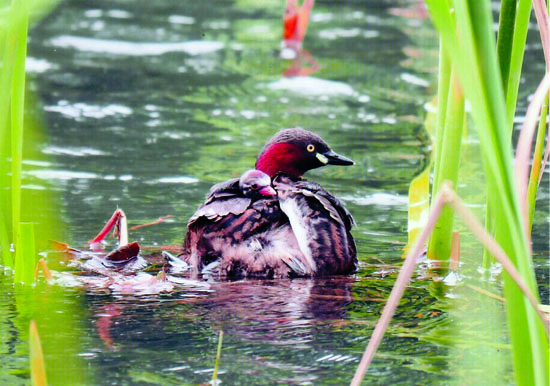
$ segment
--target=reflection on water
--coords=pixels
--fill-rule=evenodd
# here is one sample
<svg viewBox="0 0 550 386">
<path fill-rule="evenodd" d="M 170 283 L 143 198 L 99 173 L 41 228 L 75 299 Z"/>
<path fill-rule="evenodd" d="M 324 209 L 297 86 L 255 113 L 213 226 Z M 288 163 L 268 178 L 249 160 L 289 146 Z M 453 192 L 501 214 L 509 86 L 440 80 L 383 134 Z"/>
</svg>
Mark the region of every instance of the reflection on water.
<svg viewBox="0 0 550 386">
<path fill-rule="evenodd" d="M 349 382 L 391 288 L 406 240 L 408 182 L 426 166 L 429 144 L 422 127 L 426 102 L 436 93 L 432 86 L 437 68 L 437 39 L 417 1 L 405 1 L 400 9 L 391 1 L 336 2 L 316 1 L 304 45 L 320 66 L 313 76 L 283 77 L 296 63 L 280 56 L 283 6 L 282 1 L 223 1 L 207 7 L 204 2 L 137 1 L 65 2 L 30 32 L 28 65 L 31 87 L 41 96 L 49 138 L 38 143 L 36 150 L 51 156 L 51 163 L 29 162 L 25 185 L 29 190 L 44 186 L 46 179 L 62 194 L 62 207 L 53 213 L 71 229 L 65 241 L 79 249 L 93 236 L 118 205 L 125 210 L 131 227 L 173 214 L 171 221 L 132 231 L 130 237 L 144 246 L 182 245 L 185 223 L 201 202 L 211 185 L 249 170 L 266 139 L 281 128 L 299 126 L 318 132 L 336 151 L 357 161 L 354 168 L 326 167 L 307 174 L 343 200 L 359 224 L 354 230 L 361 266 L 356 278 L 331 278 L 312 280 L 217 282 L 182 282 L 172 278 L 170 291 L 135 292 L 157 272 L 120 288 L 110 283 L 87 283 L 64 276 L 64 286 L 77 288 L 69 299 L 53 298 L 46 308 L 36 307 L 39 311 L 64 310 L 63 301 L 71 303 L 72 328 L 62 330 L 76 342 L 73 347 L 98 384 L 147 384 L 204 383 L 211 379 L 219 328 L 225 333 L 219 376 L 227 385 L 272 384 L 345 384 Z M 473 374 L 483 374 L 488 365 L 480 359 L 500 355 L 504 364 L 509 358 L 504 321 L 498 320 L 489 333 L 480 330 L 481 323 L 459 319 L 460 314 L 486 316 L 479 308 L 502 313 L 502 305 L 495 300 L 487 307 L 479 294 L 466 287 L 453 290 L 456 298 L 473 300 L 460 308 L 452 308 L 421 270 L 409 288 L 368 375 L 368 384 L 441 384 L 462 373 L 454 358 L 473 359 L 466 368 Z M 548 185 L 545 173 L 535 222 L 534 248 L 543 297 L 548 299 Z M 485 201 L 480 162 L 465 163 L 460 194 L 481 205 Z M 0 349 L 5 359 L 0 375 L 26 366 L 12 347 L 25 344 L 18 332 L 7 328 L 10 343 Z M 478 280 L 479 246 L 465 239 L 462 251 L 465 262 L 464 280 Z M 0 291 L 3 327 L 11 325 L 15 310 L 8 289 Z M 465 159 L 480 158 L 476 139 L 465 143 Z M 545 70 L 536 60 L 527 62 L 528 73 Z M 511 368 L 504 368 L 493 380 L 509 380 Z M 533 33 L 532 54 L 540 58 L 540 48 Z M 527 91 L 521 91 L 520 102 L 524 111 Z M 51 327 L 42 339 L 54 339 Z M 62 259 L 51 264 L 67 265 Z M 61 319 L 45 318 L 51 324 Z M 528 77 L 525 84 L 537 82 Z"/>
</svg>

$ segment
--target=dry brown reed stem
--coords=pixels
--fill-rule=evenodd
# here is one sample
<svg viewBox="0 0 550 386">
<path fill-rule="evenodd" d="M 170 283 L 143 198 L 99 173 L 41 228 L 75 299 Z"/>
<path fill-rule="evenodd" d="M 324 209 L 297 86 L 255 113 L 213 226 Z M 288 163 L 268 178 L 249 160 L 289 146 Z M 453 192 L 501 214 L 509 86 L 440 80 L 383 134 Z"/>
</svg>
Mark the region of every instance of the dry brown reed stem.
<svg viewBox="0 0 550 386">
<path fill-rule="evenodd" d="M 44 275 L 45 281 L 50 282 L 53 278 L 51 272 L 44 258 L 40 258 L 35 268 L 34 276 L 35 280 L 37 280 L 40 268 L 41 269 L 42 269 Z"/>
<path fill-rule="evenodd" d="M 434 202 L 426 226 L 419 235 L 414 247 L 408 254 L 399 273 L 389 298 L 384 308 L 354 376 L 349 386 L 359 386 L 370 364 L 409 281 L 414 271 L 416 259 L 422 251 L 424 245 L 432 232 L 444 206 L 449 205 L 464 222 L 472 232 L 476 236 L 508 273 L 528 299 L 543 322 L 547 336 L 550 336 L 548 320 L 540 309 L 537 301 L 504 251 L 496 241 L 485 230 L 481 224 L 451 188 L 449 182 L 444 182 L 438 196 Z"/>
<path fill-rule="evenodd" d="M 545 75 L 539 85 L 527 110 L 526 116 L 522 126 L 516 150 L 515 164 L 514 168 L 515 180 L 520 202 L 525 232 L 528 240 L 530 239 L 529 229 L 527 197 L 527 191 L 529 174 L 530 158 L 532 144 L 539 119 L 538 117 L 550 86 L 550 72 Z"/>
<path fill-rule="evenodd" d="M 449 266 L 451 270 L 458 270 L 460 266 L 460 233 L 456 231 L 452 233 L 452 235 L 450 262 Z"/>
</svg>

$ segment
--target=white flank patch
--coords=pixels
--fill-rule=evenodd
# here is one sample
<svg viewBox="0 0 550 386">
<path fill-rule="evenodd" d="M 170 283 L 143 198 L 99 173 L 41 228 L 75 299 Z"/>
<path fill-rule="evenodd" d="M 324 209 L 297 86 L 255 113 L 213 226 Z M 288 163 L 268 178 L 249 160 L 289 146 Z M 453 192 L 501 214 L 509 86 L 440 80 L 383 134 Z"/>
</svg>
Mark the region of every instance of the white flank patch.
<svg viewBox="0 0 550 386">
<path fill-rule="evenodd" d="M 289 219 L 291 227 L 295 235 L 300 248 L 312 270 L 312 272 L 316 272 L 316 264 L 312 257 L 311 249 L 308 244 L 308 233 L 302 216 L 300 216 L 300 212 L 296 201 L 289 199 L 280 201 L 280 206 L 282 210 L 287 216 Z"/>
</svg>

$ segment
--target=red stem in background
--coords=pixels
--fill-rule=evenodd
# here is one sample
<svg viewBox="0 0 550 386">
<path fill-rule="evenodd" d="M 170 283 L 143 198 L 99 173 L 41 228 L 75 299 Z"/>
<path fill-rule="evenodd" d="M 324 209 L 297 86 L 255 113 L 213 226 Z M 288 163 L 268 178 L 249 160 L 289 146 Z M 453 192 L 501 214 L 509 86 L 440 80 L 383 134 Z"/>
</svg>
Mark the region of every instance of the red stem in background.
<svg viewBox="0 0 550 386">
<path fill-rule="evenodd" d="M 122 216 L 122 211 L 118 208 L 113 214 L 112 216 L 103 228 L 99 233 L 93 240 L 89 241 L 89 245 L 90 244 L 98 243 L 104 240 L 106 236 L 114 227 Z"/>
</svg>

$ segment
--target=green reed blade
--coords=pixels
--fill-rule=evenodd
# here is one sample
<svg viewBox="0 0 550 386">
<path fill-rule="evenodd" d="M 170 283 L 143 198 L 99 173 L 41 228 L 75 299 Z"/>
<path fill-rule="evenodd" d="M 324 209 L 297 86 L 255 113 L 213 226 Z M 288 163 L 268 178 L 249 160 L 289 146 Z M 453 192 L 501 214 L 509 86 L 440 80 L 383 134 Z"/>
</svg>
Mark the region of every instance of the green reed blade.
<svg viewBox="0 0 550 386">
<path fill-rule="evenodd" d="M 31 284 L 35 282 L 34 275 L 35 267 L 37 262 L 36 253 L 34 231 L 34 223 L 20 223 L 19 226 L 18 238 L 16 240 L 15 267 L 14 282 L 26 284 Z"/>
<path fill-rule="evenodd" d="M 451 181 L 454 187 L 457 184 L 461 149 L 464 117 L 464 97 L 455 72 L 452 69 L 450 78 L 452 86 L 448 89 L 446 118 L 443 130 L 437 133 L 443 137 L 439 142 L 439 151 L 441 155 L 436 168 L 434 168 L 434 182 L 432 194 L 435 195 L 439 192 L 440 184 L 444 181 Z M 454 213 L 449 208 L 445 208 L 437 223 L 429 243 L 428 250 L 428 256 L 430 259 L 447 261 L 450 257 L 453 225 L 454 221 Z"/>
<path fill-rule="evenodd" d="M 2 260 L 0 260 L 0 263 L 4 265 L 5 267 L 14 268 L 14 265 L 12 253 L 10 249 L 10 245 L 8 233 L 6 226 L 7 222 L 4 218 L 4 211 L 0 211 L 0 247 L 1 247 L 0 251 L 2 254 Z"/>
<path fill-rule="evenodd" d="M 3 39 L 2 44 L 2 60 L 0 70 L 0 207 L 3 209 L 0 217 L 0 239 L 3 258 L 3 264 L 13 268 L 13 258 L 10 249 L 12 231 L 11 210 L 11 190 L 10 165 L 9 160 L 11 157 L 11 131 L 9 115 L 11 100 L 11 88 L 13 68 L 16 47 L 15 41 L 12 37 L 14 34 L 15 7 L 8 7 L 2 24 L 3 28 L 1 38 Z"/>
<path fill-rule="evenodd" d="M 24 108 L 25 78 L 25 64 L 27 48 L 28 13 L 26 1 L 19 0 L 14 2 L 13 6 L 15 9 L 17 23 L 15 37 L 16 41 L 15 60 L 12 83 L 11 112 L 11 119 L 12 147 L 11 151 L 12 165 L 12 223 L 15 240 L 17 236 L 18 225 L 20 221 L 21 203 L 21 168 L 23 153 L 23 130 Z"/>
<path fill-rule="evenodd" d="M 440 40 L 439 64 L 438 77 L 437 110 L 437 122 L 435 134 L 435 140 L 433 141 L 434 151 L 434 170 L 440 170 L 442 142 L 447 113 L 447 106 L 449 91 L 451 80 L 451 67 L 450 60 L 442 40 Z M 440 183 L 439 178 L 439 173 L 435 172 L 433 182 L 432 197 L 435 197 Z"/>
<path fill-rule="evenodd" d="M 5 26 L 2 37 L 4 39 L 0 77 L 0 130 L 9 133 L 9 122 L 8 115 L 11 97 L 11 89 L 12 77 L 16 45 L 13 36 L 15 33 L 14 29 L 16 16 L 15 11 L 15 7 L 10 7 L 9 12 L 9 16 L 6 24 L 2 24 Z M 5 142 L 0 145 L 2 151 L 9 151 L 9 149 L 4 150 Z M 2 152 L 1 155 L 7 155 L 7 153 Z"/>
</svg>

